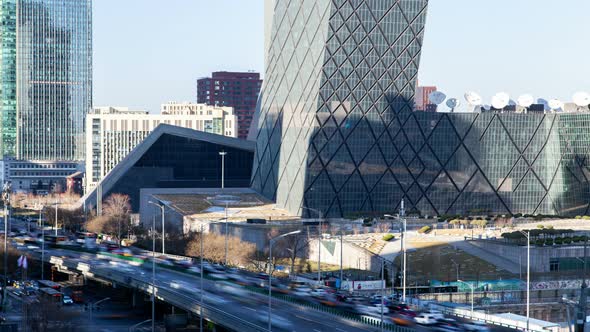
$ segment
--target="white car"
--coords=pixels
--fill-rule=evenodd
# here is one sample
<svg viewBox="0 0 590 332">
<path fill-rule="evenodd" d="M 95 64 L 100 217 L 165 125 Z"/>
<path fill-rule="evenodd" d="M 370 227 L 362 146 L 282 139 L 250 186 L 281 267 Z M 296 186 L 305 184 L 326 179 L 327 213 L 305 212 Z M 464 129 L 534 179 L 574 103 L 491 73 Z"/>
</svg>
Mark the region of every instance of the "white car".
<svg viewBox="0 0 590 332">
<path fill-rule="evenodd" d="M 413 319 L 419 324 L 426 325 L 432 325 L 437 323 L 439 319 L 436 314 L 426 313 L 422 313 L 418 315 Z"/>
<path fill-rule="evenodd" d="M 68 304 L 72 304 L 74 303 L 71 297 L 66 295 L 64 295 L 62 300 L 63 304 L 68 305 Z"/>
<path fill-rule="evenodd" d="M 490 331 L 490 328 L 484 322 L 478 321 L 473 321 L 471 322 L 467 322 L 463 324 L 463 328 L 468 331 L 479 332 L 485 332 Z"/>
</svg>

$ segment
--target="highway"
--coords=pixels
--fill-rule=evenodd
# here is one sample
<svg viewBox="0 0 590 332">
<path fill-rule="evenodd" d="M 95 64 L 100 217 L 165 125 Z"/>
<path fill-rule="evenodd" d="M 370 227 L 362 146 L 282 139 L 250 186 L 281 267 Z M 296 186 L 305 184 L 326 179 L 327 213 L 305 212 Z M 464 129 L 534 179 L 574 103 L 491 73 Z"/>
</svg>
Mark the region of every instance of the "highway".
<svg viewBox="0 0 590 332">
<path fill-rule="evenodd" d="M 240 286 L 203 278 L 204 316 L 220 325 L 237 330 L 267 331 L 268 297 L 262 294 L 249 291 Z M 46 261 L 63 268 L 83 274 L 90 278 L 100 279 L 135 288 L 151 293 L 151 267 L 134 266 L 125 261 L 115 260 L 110 257 L 102 258 L 100 254 L 94 254 L 58 249 L 46 249 L 45 255 Z M 378 327 L 347 319 L 300 305 L 272 298 L 273 330 L 296 331 L 378 331 Z M 198 314 L 200 307 L 200 277 L 157 267 L 155 281 L 156 297 L 185 310 Z M 35 257 L 40 257 L 39 252 L 30 251 Z"/>
</svg>

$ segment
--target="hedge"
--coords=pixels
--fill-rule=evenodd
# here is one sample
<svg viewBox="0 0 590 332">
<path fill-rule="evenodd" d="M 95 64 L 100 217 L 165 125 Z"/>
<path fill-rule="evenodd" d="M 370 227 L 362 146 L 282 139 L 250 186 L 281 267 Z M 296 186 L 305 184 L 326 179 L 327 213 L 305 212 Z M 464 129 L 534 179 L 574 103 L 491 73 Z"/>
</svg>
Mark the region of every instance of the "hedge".
<svg viewBox="0 0 590 332">
<path fill-rule="evenodd" d="M 422 234 L 424 233 L 428 233 L 433 229 L 429 226 L 424 226 L 418 230 L 418 233 Z"/>
<path fill-rule="evenodd" d="M 383 236 L 382 240 L 385 241 L 389 241 L 393 239 L 394 239 L 394 235 L 392 234 L 387 234 Z"/>
</svg>

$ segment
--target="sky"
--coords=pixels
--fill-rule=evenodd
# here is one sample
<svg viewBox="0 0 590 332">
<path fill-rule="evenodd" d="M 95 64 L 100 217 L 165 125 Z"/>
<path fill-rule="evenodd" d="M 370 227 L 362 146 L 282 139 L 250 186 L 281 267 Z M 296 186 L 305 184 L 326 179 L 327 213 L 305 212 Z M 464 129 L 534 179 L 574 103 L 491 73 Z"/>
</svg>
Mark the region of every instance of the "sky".
<svg viewBox="0 0 590 332">
<path fill-rule="evenodd" d="M 527 93 L 547 99 L 558 98 L 568 102 L 576 91 L 590 91 L 590 20 L 586 17 L 590 10 L 590 0 L 430 0 L 419 78 L 421 85 L 435 85 L 449 96 L 461 98 L 466 90 L 478 92 L 487 104 L 496 92 L 505 91 L 515 99 L 521 94 Z M 161 103 L 172 101 L 196 101 L 196 79 L 207 76 L 213 71 L 263 71 L 263 0 L 94 0 L 94 106 L 124 106 L 158 112 Z"/>
</svg>

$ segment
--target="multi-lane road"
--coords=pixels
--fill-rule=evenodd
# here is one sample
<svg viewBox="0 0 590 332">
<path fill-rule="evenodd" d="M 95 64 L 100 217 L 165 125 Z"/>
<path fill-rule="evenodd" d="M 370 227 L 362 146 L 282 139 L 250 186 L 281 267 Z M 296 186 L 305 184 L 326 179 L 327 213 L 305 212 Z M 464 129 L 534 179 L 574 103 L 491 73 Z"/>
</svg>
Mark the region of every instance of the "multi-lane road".
<svg viewBox="0 0 590 332">
<path fill-rule="evenodd" d="M 203 278 L 204 316 L 223 326 L 246 328 L 253 330 L 266 331 L 268 322 L 268 297 L 262 294 L 249 291 L 239 285 Z M 45 258 L 53 264 L 74 271 L 84 273 L 87 277 L 101 279 L 151 292 L 152 277 L 151 268 L 142 266 L 135 266 L 126 261 L 113 259 L 99 254 L 84 253 L 59 249 L 46 249 Z M 378 327 L 373 326 L 296 304 L 273 298 L 272 306 L 273 330 L 306 331 L 379 331 Z M 200 309 L 200 277 L 162 268 L 157 268 L 155 276 L 155 293 L 158 298 L 188 311 L 198 314 Z M 36 256 L 41 256 L 38 252 L 30 252 Z"/>
</svg>

